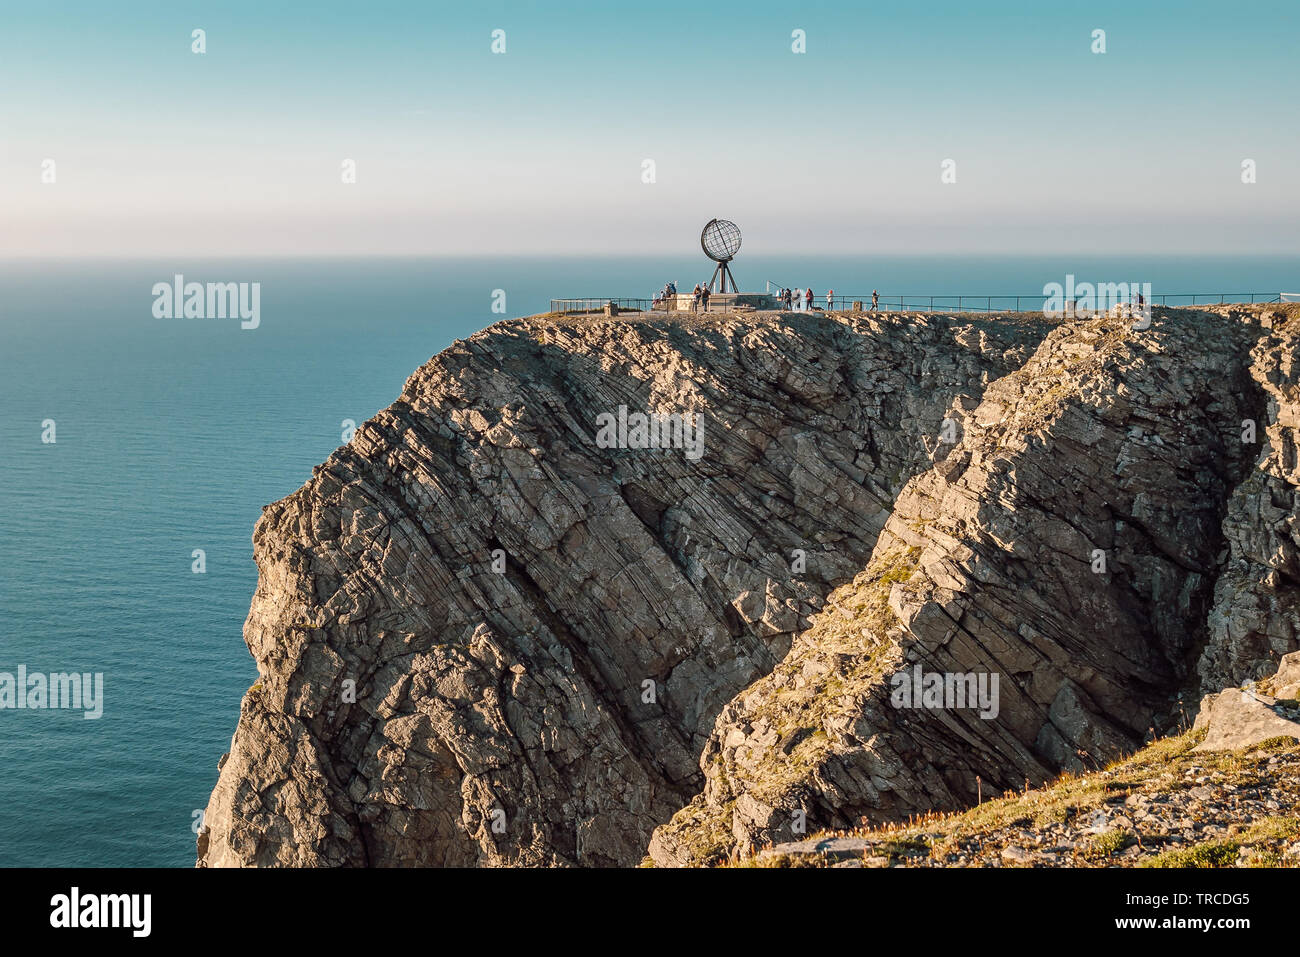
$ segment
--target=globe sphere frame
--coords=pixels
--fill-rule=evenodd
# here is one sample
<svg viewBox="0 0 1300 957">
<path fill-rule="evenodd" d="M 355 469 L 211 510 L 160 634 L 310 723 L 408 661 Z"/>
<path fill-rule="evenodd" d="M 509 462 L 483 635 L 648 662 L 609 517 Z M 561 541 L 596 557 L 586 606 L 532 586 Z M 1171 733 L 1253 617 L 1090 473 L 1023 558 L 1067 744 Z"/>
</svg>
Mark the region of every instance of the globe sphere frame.
<svg viewBox="0 0 1300 957">
<path fill-rule="evenodd" d="M 701 247 L 707 257 L 717 263 L 713 276 L 707 284 L 711 291 L 726 293 L 730 284 L 730 291 L 734 293 L 738 292 L 738 287 L 728 265 L 741 248 L 742 237 L 739 228 L 731 221 L 714 218 L 704 225 L 700 238 Z"/>
</svg>

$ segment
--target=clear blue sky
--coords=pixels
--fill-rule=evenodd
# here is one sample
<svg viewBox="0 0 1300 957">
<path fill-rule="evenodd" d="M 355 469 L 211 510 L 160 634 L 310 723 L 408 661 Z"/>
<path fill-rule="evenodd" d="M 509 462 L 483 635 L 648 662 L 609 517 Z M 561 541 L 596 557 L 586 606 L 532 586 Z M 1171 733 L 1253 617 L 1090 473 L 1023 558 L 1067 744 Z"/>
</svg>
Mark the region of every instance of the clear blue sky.
<svg viewBox="0 0 1300 957">
<path fill-rule="evenodd" d="M 312 3 L 285 10 L 263 2 L 4 4 L 0 34 L 0 122 L 0 255 L 356 253 L 678 252 L 707 217 L 732 217 L 765 251 L 1178 251 L 1300 252 L 1299 3 L 1021 3 L 679 3 Z M 1241 162 L 1256 160 L 1258 183 L 1241 184 Z M 491 53 L 491 31 L 506 30 L 506 55 Z M 190 52 L 194 28 L 207 31 L 207 53 Z M 944 159 L 956 161 L 957 183 L 939 182 Z M 339 182 L 344 159 L 357 163 L 357 183 Z M 1091 53 L 1093 29 L 1106 30 L 1106 54 Z M 806 31 L 807 54 L 790 52 L 794 29 Z M 44 159 L 56 161 L 57 183 L 40 183 Z M 656 183 L 641 182 L 646 159 L 655 161 Z"/>
</svg>

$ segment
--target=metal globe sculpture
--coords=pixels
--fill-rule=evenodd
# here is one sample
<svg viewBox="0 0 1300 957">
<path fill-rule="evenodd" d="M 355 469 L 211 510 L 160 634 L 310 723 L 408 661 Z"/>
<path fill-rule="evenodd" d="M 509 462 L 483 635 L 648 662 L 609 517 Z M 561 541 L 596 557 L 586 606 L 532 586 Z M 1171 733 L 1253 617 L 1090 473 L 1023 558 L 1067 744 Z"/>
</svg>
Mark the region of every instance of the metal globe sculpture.
<svg viewBox="0 0 1300 957">
<path fill-rule="evenodd" d="M 732 260 L 740 248 L 742 240 L 740 229 L 733 223 L 725 220 L 713 219 L 706 224 L 701 235 L 701 244 L 704 251 L 711 259 L 720 262 Z"/>
<path fill-rule="evenodd" d="M 709 221 L 703 228 L 700 239 L 702 249 L 708 257 L 718 264 L 708 285 L 712 288 L 717 285 L 717 291 L 724 293 L 728 291 L 729 280 L 732 292 L 738 292 L 738 287 L 730 270 L 728 264 L 740 249 L 742 239 L 740 229 L 732 222 L 715 218 Z"/>
</svg>

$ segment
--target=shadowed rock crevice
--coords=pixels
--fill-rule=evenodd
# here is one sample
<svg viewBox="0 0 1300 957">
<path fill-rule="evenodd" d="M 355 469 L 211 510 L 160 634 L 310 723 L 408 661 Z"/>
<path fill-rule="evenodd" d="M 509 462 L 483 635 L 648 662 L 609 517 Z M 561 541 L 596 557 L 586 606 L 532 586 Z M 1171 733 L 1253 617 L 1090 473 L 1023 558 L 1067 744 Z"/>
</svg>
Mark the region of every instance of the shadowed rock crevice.
<svg viewBox="0 0 1300 957">
<path fill-rule="evenodd" d="M 1283 656 L 1300 648 L 1300 519 L 1297 496 L 1300 474 L 1296 467 L 1296 430 L 1300 423 L 1300 333 L 1297 329 L 1300 307 L 1287 305 L 1255 307 L 1215 307 L 1211 310 L 1231 322 L 1257 324 L 1263 333 L 1251 352 L 1249 374 L 1264 398 L 1247 416 L 1255 432 L 1254 441 L 1243 446 L 1258 453 L 1254 463 L 1233 494 L 1224 526 L 1228 546 L 1223 556 L 1223 572 L 1216 584 L 1214 606 L 1208 620 L 1209 636 L 1197 666 L 1203 694 L 1273 674 Z"/>
</svg>

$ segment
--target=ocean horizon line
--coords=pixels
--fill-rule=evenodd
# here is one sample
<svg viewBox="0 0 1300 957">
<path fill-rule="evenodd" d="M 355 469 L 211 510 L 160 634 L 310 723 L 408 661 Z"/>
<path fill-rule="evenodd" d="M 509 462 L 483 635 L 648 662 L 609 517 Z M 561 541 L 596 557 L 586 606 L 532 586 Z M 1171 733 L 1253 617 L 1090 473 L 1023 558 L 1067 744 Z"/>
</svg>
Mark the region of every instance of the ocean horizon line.
<svg viewBox="0 0 1300 957">
<path fill-rule="evenodd" d="M 616 261 L 642 257 L 685 258 L 681 251 L 671 252 L 667 250 L 614 252 L 600 250 L 565 252 L 357 253 L 228 253 L 172 252 L 115 254 L 105 253 L 58 255 L 40 254 L 0 254 L 0 263 L 154 262 L 166 259 L 184 260 L 298 262 L 345 261 L 484 261 L 508 259 L 536 261 L 571 261 L 577 258 L 604 261 Z M 1300 259 L 1300 249 L 1271 251 L 1166 251 L 1158 252 L 1127 250 L 1099 251 L 951 251 L 870 251 L 821 249 L 793 251 L 776 250 L 753 254 L 750 259 L 819 259 L 829 257 L 844 259 L 867 257 L 879 259 L 913 259 L 922 258 L 980 260 L 1009 259 L 1103 259 L 1129 258 L 1162 261 L 1192 258 L 1211 258 L 1235 261 L 1254 259 Z"/>
</svg>

